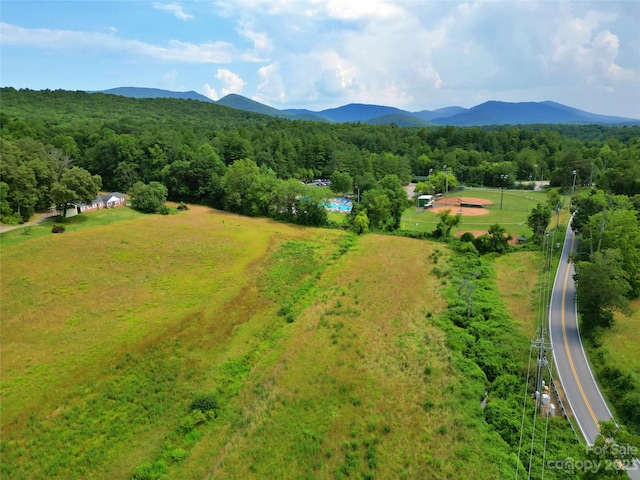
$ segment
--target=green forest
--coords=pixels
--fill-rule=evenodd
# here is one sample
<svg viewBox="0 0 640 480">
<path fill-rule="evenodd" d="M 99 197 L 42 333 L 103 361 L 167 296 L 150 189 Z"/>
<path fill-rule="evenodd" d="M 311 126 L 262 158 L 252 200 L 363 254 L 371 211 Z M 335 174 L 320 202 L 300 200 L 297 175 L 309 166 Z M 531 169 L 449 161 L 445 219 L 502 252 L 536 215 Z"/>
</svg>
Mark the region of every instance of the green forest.
<svg viewBox="0 0 640 480">
<path fill-rule="evenodd" d="M 24 222 L 38 209 L 47 208 L 61 197 L 53 196 L 64 172 L 74 165 L 100 177 L 102 190 L 128 192 L 138 182 L 160 182 L 167 188 L 168 199 L 201 203 L 249 215 L 269 215 L 270 211 L 286 213 L 289 198 L 302 195 L 300 184 L 281 183 L 292 179 L 303 181 L 331 177 L 336 171 L 349 176 L 350 189 L 361 193 L 380 188 L 379 181 L 392 174 L 403 184 L 432 175 L 434 185 L 441 184 L 445 167 L 454 181 L 466 186 L 508 187 L 522 181 L 546 179 L 567 193 L 575 182 L 576 187 L 596 184 L 610 193 L 632 197 L 640 193 L 640 126 L 615 127 L 562 125 L 488 128 L 400 128 L 394 125 L 334 124 L 279 119 L 201 102 L 175 99 L 136 99 L 95 93 L 1 89 L 2 179 L 1 215 L 4 223 Z M 312 214 L 299 222 L 317 224 L 325 220 Z M 238 160 L 245 161 L 227 174 L 227 170 Z M 285 205 L 272 206 L 279 198 Z"/>
</svg>

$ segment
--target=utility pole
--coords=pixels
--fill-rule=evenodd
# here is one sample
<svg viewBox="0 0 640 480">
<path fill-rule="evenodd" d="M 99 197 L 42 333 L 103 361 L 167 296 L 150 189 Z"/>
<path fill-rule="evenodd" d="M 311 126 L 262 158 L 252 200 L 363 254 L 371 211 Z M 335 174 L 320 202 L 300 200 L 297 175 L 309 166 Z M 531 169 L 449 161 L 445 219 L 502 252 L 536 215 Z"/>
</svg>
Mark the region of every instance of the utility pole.
<svg viewBox="0 0 640 480">
<path fill-rule="evenodd" d="M 501 183 L 501 197 L 500 210 L 502 210 L 503 206 L 504 185 L 504 184 L 507 179 L 508 179 L 508 175 L 504 174 L 502 174 L 500 175 Z"/>
<path fill-rule="evenodd" d="M 536 387 L 536 407 L 540 409 L 542 401 L 542 395 L 545 389 L 544 372 L 549 370 L 549 361 L 547 357 L 547 352 L 551 352 L 553 348 L 551 342 L 549 341 L 546 329 L 543 328 L 538 330 L 538 336 L 531 341 L 531 348 L 537 351 L 536 358 L 537 358 Z"/>
<path fill-rule="evenodd" d="M 433 170 L 433 168 L 430 168 L 428 174 L 428 194 L 431 195 L 431 181 L 430 183 L 431 174 Z"/>
<path fill-rule="evenodd" d="M 448 177 L 447 166 L 446 163 L 443 167 L 443 171 L 445 174 L 446 187 L 445 192 L 445 206 L 446 206 L 448 201 L 447 197 L 448 191 Z"/>
<path fill-rule="evenodd" d="M 576 175 L 577 171 L 574 169 L 572 172 L 573 177 L 573 181 L 571 191 L 570 202 L 569 207 L 571 210 L 572 202 L 572 198 L 574 193 L 576 180 Z"/>
</svg>

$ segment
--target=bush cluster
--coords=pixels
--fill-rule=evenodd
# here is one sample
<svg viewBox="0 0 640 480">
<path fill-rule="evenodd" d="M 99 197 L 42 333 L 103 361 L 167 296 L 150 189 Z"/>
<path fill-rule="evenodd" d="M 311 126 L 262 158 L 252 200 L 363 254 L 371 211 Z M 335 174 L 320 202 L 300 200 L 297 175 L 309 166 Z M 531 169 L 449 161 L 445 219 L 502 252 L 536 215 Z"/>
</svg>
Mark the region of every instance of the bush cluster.
<svg viewBox="0 0 640 480">
<path fill-rule="evenodd" d="M 216 395 L 212 393 L 203 393 L 201 394 L 197 394 L 192 401 L 189 407 L 190 412 L 197 410 L 204 413 L 210 411 L 216 412 L 219 408 L 219 404 Z"/>
</svg>

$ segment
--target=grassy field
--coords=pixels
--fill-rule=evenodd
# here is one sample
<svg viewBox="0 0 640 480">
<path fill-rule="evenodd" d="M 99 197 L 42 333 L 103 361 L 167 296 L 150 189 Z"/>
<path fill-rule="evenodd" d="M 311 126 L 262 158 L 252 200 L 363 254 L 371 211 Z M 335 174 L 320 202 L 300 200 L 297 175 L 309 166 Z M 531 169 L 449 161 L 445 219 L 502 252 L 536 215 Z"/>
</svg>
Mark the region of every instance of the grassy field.
<svg viewBox="0 0 640 480">
<path fill-rule="evenodd" d="M 29 226 L 21 226 L 12 230 L 0 234 L 0 245 L 5 246 L 37 238 L 50 236 L 53 225 L 63 225 L 67 233 L 102 225 L 107 225 L 112 223 L 139 218 L 144 214 L 130 208 L 116 208 L 118 209 L 101 210 L 90 213 L 92 214 L 79 215 L 69 218 L 64 223 L 60 221 L 58 217 L 47 218 L 38 224 Z"/>
<path fill-rule="evenodd" d="M 540 312 L 543 306 L 539 304 L 538 278 L 540 274 L 542 257 L 540 252 L 525 251 L 511 253 L 507 256 L 503 256 L 495 258 L 496 274 L 496 282 L 501 298 L 505 304 L 512 318 L 516 320 L 522 332 L 529 338 L 534 338 L 537 323 L 540 319 Z"/>
<path fill-rule="evenodd" d="M 442 332 L 427 320 L 445 308 L 441 293 L 448 285 L 447 278 L 427 274 L 440 257 L 439 268 L 447 270 L 448 256 L 441 245 L 411 239 L 374 235 L 357 238 L 338 230 L 302 228 L 195 207 L 176 216 L 126 216 L 128 209 L 104 212 L 109 218 L 92 217 L 60 234 L 46 234 L 46 226 L 34 227 L 28 236 L 16 231 L 1 235 L 2 363 L 0 367 L 2 403 L 2 478 L 363 478 L 496 478 L 494 467 L 486 459 L 483 443 L 494 442 L 478 417 L 480 410 L 459 407 L 464 381 L 451 362 Z M 193 401 L 213 394 L 217 397 L 216 415 L 205 416 L 189 409 Z"/>
<path fill-rule="evenodd" d="M 328 220 L 336 223 L 342 225 L 346 218 L 347 214 L 338 212 L 333 212 L 329 211 L 327 212 Z"/>
<path fill-rule="evenodd" d="M 624 372 L 633 372 L 640 377 L 640 327 L 640 300 L 635 300 L 631 305 L 633 312 L 631 316 L 626 316 L 618 312 L 615 315 L 615 320 L 614 325 L 611 330 L 605 332 L 603 336 L 603 342 L 601 348 L 609 354 L 608 358 L 612 365 Z"/>
<path fill-rule="evenodd" d="M 489 213 L 481 216 L 464 216 L 460 225 L 454 229 L 453 234 L 468 231 L 486 231 L 490 225 L 498 223 L 515 237 L 523 236 L 530 237 L 532 233 L 527 224 L 527 218 L 532 208 L 538 203 L 546 201 L 546 192 L 535 192 L 527 190 L 504 190 L 504 197 L 502 201 L 502 209 L 500 209 L 501 197 L 501 191 L 496 189 L 466 188 L 466 189 L 448 193 L 448 197 L 472 197 L 490 200 L 493 204 L 485 206 Z M 413 207 L 406 210 L 402 220 L 402 228 L 411 231 L 433 231 L 438 223 L 437 215 L 428 209 L 418 209 Z M 455 207 L 452 206 L 452 215 L 456 213 Z M 561 215 L 560 222 L 567 220 Z"/>
</svg>

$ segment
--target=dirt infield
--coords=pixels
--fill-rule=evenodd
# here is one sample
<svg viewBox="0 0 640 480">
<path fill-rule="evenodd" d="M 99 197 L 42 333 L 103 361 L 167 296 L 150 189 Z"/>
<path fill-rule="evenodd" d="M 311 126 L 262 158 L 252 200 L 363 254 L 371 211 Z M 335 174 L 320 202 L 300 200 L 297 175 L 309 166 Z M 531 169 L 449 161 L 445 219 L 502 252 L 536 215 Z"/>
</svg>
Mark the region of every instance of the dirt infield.
<svg viewBox="0 0 640 480">
<path fill-rule="evenodd" d="M 488 210 L 484 208 L 466 207 L 461 207 L 460 204 L 470 204 L 489 205 L 494 203 L 490 200 L 471 197 L 454 197 L 440 197 L 434 201 L 434 207 L 428 209 L 434 213 L 439 213 L 450 208 L 452 215 L 460 214 L 464 216 L 480 216 L 489 214 Z"/>
<path fill-rule="evenodd" d="M 430 208 L 429 211 L 432 211 L 434 213 L 439 213 L 446 210 L 451 210 L 451 215 L 455 215 L 459 213 L 463 216 L 478 216 L 490 214 L 488 210 L 484 208 L 478 208 L 460 207 L 456 205 L 450 204 L 446 206 L 443 205 Z"/>
<path fill-rule="evenodd" d="M 454 197 L 441 197 L 436 199 L 433 203 L 439 206 L 446 203 L 448 205 L 459 205 L 462 203 L 468 203 L 486 205 L 490 205 L 494 203 L 490 200 L 481 198 L 469 197 L 460 197 L 456 196 Z"/>
</svg>

